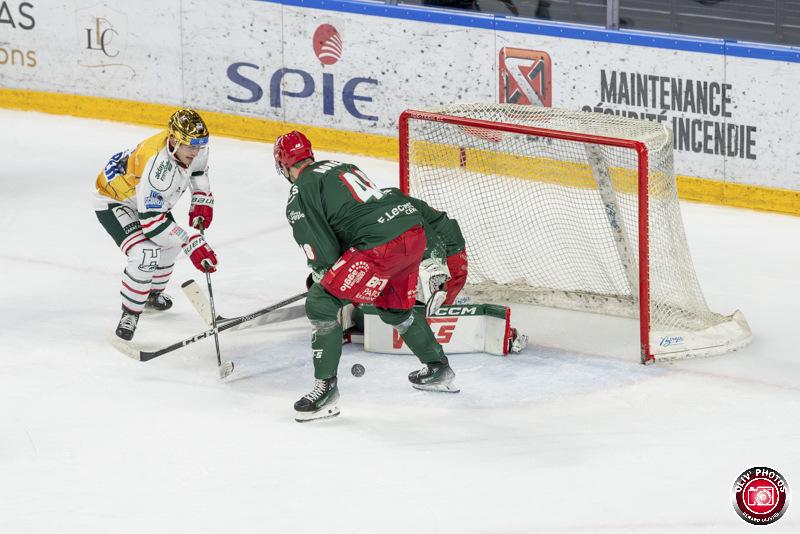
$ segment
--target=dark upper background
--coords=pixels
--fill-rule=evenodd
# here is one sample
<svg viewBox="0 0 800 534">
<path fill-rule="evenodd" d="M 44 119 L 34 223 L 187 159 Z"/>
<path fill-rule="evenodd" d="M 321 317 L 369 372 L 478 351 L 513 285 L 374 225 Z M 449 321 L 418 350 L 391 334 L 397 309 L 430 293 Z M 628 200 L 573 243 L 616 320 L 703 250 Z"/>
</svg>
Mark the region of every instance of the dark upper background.
<svg viewBox="0 0 800 534">
<path fill-rule="evenodd" d="M 796 46 L 800 46 L 800 0 L 619 0 L 619 27 L 625 29 L 647 30 L 690 35 Z M 424 5 L 485 12 L 503 15 L 606 26 L 606 0 L 397 0 L 398 4 Z"/>
</svg>

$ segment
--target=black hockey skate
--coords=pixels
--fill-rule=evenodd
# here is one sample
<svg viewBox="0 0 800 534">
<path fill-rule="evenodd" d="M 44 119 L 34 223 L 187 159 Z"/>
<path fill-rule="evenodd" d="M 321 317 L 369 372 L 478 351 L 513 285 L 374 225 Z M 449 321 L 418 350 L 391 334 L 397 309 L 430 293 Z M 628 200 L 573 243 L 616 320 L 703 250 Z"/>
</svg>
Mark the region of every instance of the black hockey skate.
<svg viewBox="0 0 800 534">
<path fill-rule="evenodd" d="M 295 412 L 295 420 L 299 422 L 304 422 L 316 419 L 335 417 L 340 413 L 337 403 L 338 403 L 339 395 L 336 376 L 328 379 L 316 379 L 314 387 L 311 392 L 305 395 L 294 404 Z"/>
<path fill-rule="evenodd" d="M 130 341 L 134 335 L 140 314 L 131 312 L 123 306 L 122 309 L 123 310 L 121 318 L 115 331 L 116 335 L 123 340 Z"/>
<path fill-rule="evenodd" d="M 165 311 L 171 308 L 173 304 L 172 298 L 168 295 L 160 291 L 156 292 L 150 292 L 145 305 L 145 311 Z"/>
<path fill-rule="evenodd" d="M 442 362 L 429 363 L 419 370 L 412 372 L 407 376 L 413 387 L 420 390 L 456 393 L 461 390 L 452 383 L 456 375 L 449 365 L 448 359 L 444 356 Z"/>
</svg>

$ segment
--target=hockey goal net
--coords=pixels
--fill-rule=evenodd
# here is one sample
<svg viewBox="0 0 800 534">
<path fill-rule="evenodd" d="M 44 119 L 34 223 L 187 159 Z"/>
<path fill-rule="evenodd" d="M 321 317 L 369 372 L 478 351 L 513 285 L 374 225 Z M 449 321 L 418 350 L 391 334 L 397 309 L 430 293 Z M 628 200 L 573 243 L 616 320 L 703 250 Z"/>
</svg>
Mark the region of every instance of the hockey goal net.
<svg viewBox="0 0 800 534">
<path fill-rule="evenodd" d="M 740 311 L 728 316 L 712 312 L 705 301 L 694 270 L 684 232 L 673 171 L 672 136 L 662 124 L 614 116 L 508 104 L 460 104 L 427 111 L 406 111 L 399 117 L 401 188 L 457 219 L 465 236 L 469 260 L 468 295 L 488 301 L 521 302 L 637 318 L 640 322 L 641 362 L 723 353 L 744 346 L 751 338 L 749 326 Z"/>
</svg>

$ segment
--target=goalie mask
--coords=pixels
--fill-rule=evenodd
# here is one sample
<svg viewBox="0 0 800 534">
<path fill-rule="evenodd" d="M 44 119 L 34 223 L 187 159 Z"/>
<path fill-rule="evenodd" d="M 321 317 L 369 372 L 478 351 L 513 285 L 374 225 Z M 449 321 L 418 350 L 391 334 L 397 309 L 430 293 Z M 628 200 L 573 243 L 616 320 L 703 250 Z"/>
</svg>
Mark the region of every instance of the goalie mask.
<svg viewBox="0 0 800 534">
<path fill-rule="evenodd" d="M 206 124 L 197 111 L 191 109 L 186 108 L 176 111 L 170 118 L 168 124 L 168 130 L 170 134 L 181 143 L 188 145 L 192 147 L 201 148 L 207 145 L 209 133 Z"/>
<path fill-rule="evenodd" d="M 291 182 L 288 172 L 288 168 L 300 161 L 310 158 L 314 158 L 312 147 L 310 142 L 305 135 L 297 131 L 292 131 L 277 138 L 274 144 L 273 152 L 277 173 Z"/>
</svg>

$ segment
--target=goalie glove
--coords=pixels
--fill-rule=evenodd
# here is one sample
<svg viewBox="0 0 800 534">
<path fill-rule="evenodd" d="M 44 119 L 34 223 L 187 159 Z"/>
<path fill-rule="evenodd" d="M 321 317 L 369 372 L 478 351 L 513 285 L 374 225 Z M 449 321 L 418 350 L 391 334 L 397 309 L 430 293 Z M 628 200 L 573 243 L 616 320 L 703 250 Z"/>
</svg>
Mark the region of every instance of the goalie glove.
<svg viewBox="0 0 800 534">
<path fill-rule="evenodd" d="M 516 328 L 511 328 L 511 335 L 508 340 L 509 345 L 508 352 L 513 353 L 519 353 L 524 350 L 528 343 L 528 336 L 524 334 L 519 333 Z"/>
<path fill-rule="evenodd" d="M 450 278 L 450 274 L 446 264 L 435 258 L 429 258 L 424 260 L 420 263 L 417 290 L 417 299 L 426 304 L 426 314 L 429 315 L 435 314 L 446 298 L 447 294 L 443 287 Z"/>
</svg>

